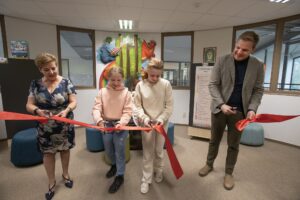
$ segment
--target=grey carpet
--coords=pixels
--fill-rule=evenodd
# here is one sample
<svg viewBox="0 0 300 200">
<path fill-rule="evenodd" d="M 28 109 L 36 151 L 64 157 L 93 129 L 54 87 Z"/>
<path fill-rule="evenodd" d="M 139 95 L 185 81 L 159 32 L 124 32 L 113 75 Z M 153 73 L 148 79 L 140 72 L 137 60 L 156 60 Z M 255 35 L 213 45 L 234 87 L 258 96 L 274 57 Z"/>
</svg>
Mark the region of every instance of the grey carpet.
<svg viewBox="0 0 300 200">
<path fill-rule="evenodd" d="M 208 145 L 208 140 L 192 139 L 187 135 L 187 130 L 186 126 L 175 126 L 175 141 L 174 148 L 180 162 L 184 171 L 184 176 L 178 180 L 173 175 L 170 164 L 165 153 L 165 161 L 164 180 L 161 184 L 151 183 L 149 194 L 144 195 L 140 193 L 140 186 L 142 159 L 142 151 L 139 150 L 131 151 L 131 158 L 126 167 L 125 183 L 116 194 L 109 194 L 107 191 L 113 179 L 106 179 L 105 174 L 109 167 L 103 160 L 103 152 L 91 153 L 86 148 L 85 135 L 84 128 L 76 128 L 76 146 L 71 152 L 70 174 L 74 180 L 74 189 L 69 189 L 64 187 L 61 176 L 62 172 L 59 155 L 56 158 L 56 175 L 57 185 L 54 200 L 92 200 L 96 199 L 115 200 L 119 199 L 132 200 L 148 199 L 159 200 L 247 200 L 300 200 L 300 149 L 292 146 L 277 143 L 270 141 L 265 141 L 265 145 L 260 147 L 253 147 L 240 145 L 240 152 L 234 175 L 236 181 L 234 189 L 230 191 L 225 190 L 223 186 L 224 166 L 227 148 L 226 141 L 226 132 L 222 141 L 218 157 L 215 162 L 215 168 L 209 175 L 203 178 L 198 176 L 199 169 L 204 165 L 206 157 Z M 10 161 L 10 144 L 8 147 L 0 150 L 0 200 L 14 200 L 18 199 L 31 200 L 44 199 L 44 194 L 47 190 L 47 178 L 44 168 L 42 164 L 36 166 L 23 168 L 18 168 L 12 165 Z"/>
</svg>

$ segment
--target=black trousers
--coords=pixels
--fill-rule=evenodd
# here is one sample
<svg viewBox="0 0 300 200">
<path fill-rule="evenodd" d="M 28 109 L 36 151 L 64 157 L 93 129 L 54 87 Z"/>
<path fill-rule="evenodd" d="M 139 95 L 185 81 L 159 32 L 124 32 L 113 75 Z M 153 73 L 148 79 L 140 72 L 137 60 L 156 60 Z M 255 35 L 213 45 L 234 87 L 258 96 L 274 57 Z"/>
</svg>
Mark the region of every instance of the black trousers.
<svg viewBox="0 0 300 200">
<path fill-rule="evenodd" d="M 218 154 L 220 144 L 226 125 L 228 129 L 227 144 L 228 144 L 225 171 L 226 174 L 232 174 L 234 169 L 235 163 L 236 165 L 239 149 L 239 145 L 241 136 L 241 132 L 236 129 L 235 127 L 235 123 L 240 120 L 245 118 L 242 112 L 237 112 L 237 114 L 233 115 L 226 115 L 222 112 L 220 112 L 216 114 L 211 114 L 211 139 L 210 139 L 208 152 L 207 159 L 207 165 L 211 166 L 212 167 L 215 160 Z"/>
</svg>

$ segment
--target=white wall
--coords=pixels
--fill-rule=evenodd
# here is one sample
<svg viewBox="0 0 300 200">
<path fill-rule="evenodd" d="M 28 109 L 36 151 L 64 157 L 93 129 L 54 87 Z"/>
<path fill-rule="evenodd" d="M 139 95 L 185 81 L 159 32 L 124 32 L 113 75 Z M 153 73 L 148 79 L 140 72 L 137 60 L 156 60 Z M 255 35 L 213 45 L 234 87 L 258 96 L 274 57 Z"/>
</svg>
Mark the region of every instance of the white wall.
<svg viewBox="0 0 300 200">
<path fill-rule="evenodd" d="M 54 25 L 47 24 L 30 21 L 26 20 L 22 20 L 17 18 L 7 17 L 5 16 L 6 33 L 7 39 L 7 44 L 9 57 L 11 57 L 10 45 L 10 41 L 15 40 L 24 40 L 28 41 L 29 45 L 29 55 L 31 59 L 34 59 L 39 53 L 44 52 L 48 52 L 53 54 L 57 56 L 57 45 L 56 26 Z"/>
<path fill-rule="evenodd" d="M 223 29 L 219 29 L 206 31 L 196 31 L 194 34 L 194 54 L 193 59 L 194 57 L 194 63 L 203 63 L 203 48 L 206 47 L 217 47 L 216 56 L 218 57 L 226 54 L 230 52 L 231 52 L 232 40 L 232 36 L 233 32 L 232 28 L 227 28 Z"/>
<path fill-rule="evenodd" d="M 261 105 L 258 110 L 258 113 L 278 114 L 281 115 L 300 115 L 300 97 L 294 96 L 288 96 L 276 95 L 264 94 Z M 300 132 L 299 127 L 300 121 L 300 117 L 283 122 L 277 123 L 266 123 L 262 124 L 264 128 L 265 138 L 267 138 L 279 141 L 300 146 Z"/>
</svg>

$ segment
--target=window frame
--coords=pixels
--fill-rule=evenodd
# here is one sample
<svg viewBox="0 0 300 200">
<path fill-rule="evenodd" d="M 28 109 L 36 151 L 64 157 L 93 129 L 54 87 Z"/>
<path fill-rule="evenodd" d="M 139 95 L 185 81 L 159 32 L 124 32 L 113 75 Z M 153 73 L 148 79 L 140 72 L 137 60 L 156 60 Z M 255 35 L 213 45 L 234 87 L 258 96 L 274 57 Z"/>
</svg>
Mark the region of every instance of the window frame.
<svg viewBox="0 0 300 200">
<path fill-rule="evenodd" d="M 190 87 L 191 81 L 191 75 L 192 77 L 191 71 L 191 67 L 193 63 L 194 45 L 194 31 L 189 31 L 185 32 L 165 32 L 161 33 L 161 58 L 164 62 L 164 38 L 170 36 L 191 36 L 191 54 L 190 71 L 190 82 L 189 86 L 172 86 L 173 89 L 182 90 L 190 90 L 191 86 Z M 168 62 L 167 60 L 166 62 Z M 170 60 L 169 62 L 171 62 Z"/>
<path fill-rule="evenodd" d="M 274 24 L 276 25 L 275 36 L 274 51 L 272 65 L 271 77 L 270 82 L 270 86 L 269 90 L 265 90 L 265 93 L 270 94 L 282 95 L 291 96 L 300 96 L 300 91 L 293 91 L 281 90 L 277 88 L 280 69 L 280 64 L 282 45 L 282 40 L 284 32 L 284 26 L 286 22 L 295 20 L 300 19 L 300 14 L 291 16 L 288 17 L 280 18 L 272 20 L 261 22 L 250 24 L 243 25 L 239 26 L 234 26 L 233 28 L 232 45 L 232 52 L 234 48 L 236 40 L 236 32 L 242 30 L 262 26 Z"/>
<path fill-rule="evenodd" d="M 8 53 L 7 42 L 6 35 L 5 22 L 4 15 L 0 15 L 0 21 L 1 29 L 2 39 L 3 45 L 4 57 L 8 58 Z"/>
<path fill-rule="evenodd" d="M 61 51 L 61 47 L 60 32 L 63 31 L 68 31 L 86 33 L 91 34 L 92 38 L 92 49 L 93 55 L 92 53 L 93 59 L 93 85 L 91 86 L 85 86 L 75 85 L 76 89 L 96 89 L 96 60 L 95 51 L 96 53 L 95 44 L 95 30 L 89 29 L 85 29 L 73 27 L 63 26 L 57 25 L 57 39 L 58 55 L 59 69 L 59 73 L 62 74 L 62 64 Z"/>
</svg>

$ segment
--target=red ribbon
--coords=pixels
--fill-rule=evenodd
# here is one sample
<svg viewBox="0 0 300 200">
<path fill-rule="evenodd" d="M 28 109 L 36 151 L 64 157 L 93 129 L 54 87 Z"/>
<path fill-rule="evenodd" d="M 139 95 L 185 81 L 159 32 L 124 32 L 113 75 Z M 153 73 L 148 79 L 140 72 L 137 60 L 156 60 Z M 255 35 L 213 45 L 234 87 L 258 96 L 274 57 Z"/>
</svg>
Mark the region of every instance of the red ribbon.
<svg viewBox="0 0 300 200">
<path fill-rule="evenodd" d="M 250 123 L 254 122 L 265 123 L 280 122 L 292 119 L 297 117 L 300 116 L 300 115 L 284 115 L 266 114 L 257 114 L 254 119 L 250 120 L 248 119 L 244 119 L 237 122 L 235 126 L 239 131 L 243 131 L 246 126 Z"/>
<path fill-rule="evenodd" d="M 151 128 L 145 127 L 141 127 L 123 126 L 120 128 L 108 127 L 110 128 L 104 128 L 97 126 L 78 121 L 56 116 L 52 116 L 49 118 L 37 116 L 35 116 L 27 114 L 23 114 L 11 112 L 0 112 L 0 120 L 36 120 L 42 123 L 46 123 L 50 119 L 66 123 L 73 124 L 81 126 L 86 127 L 97 129 L 101 131 L 105 131 L 124 130 L 133 130 L 150 131 L 153 129 Z M 170 141 L 162 125 L 159 125 L 152 127 L 165 138 L 167 152 L 173 172 L 177 179 L 178 179 L 183 175 L 183 171 L 174 151 Z"/>
</svg>

